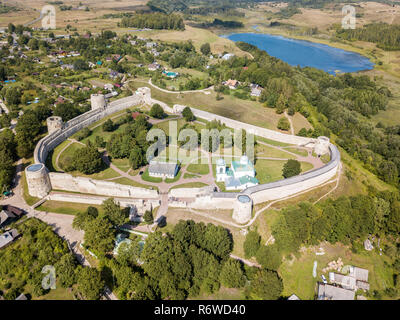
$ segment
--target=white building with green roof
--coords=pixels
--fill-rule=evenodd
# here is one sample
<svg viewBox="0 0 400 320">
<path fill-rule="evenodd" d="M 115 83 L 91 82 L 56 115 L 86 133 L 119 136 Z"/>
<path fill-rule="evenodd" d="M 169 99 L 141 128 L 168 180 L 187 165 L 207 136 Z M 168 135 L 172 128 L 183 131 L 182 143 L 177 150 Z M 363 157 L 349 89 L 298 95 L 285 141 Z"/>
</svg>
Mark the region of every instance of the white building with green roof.
<svg viewBox="0 0 400 320">
<path fill-rule="evenodd" d="M 231 168 L 227 168 L 225 160 L 221 158 L 217 160 L 216 167 L 216 174 L 217 182 L 225 182 L 225 186 L 226 190 L 242 190 L 252 186 L 258 185 L 259 183 L 255 176 L 255 171 L 254 166 L 248 158 L 247 156 L 243 155 L 240 159 L 240 161 L 232 161 Z"/>
</svg>

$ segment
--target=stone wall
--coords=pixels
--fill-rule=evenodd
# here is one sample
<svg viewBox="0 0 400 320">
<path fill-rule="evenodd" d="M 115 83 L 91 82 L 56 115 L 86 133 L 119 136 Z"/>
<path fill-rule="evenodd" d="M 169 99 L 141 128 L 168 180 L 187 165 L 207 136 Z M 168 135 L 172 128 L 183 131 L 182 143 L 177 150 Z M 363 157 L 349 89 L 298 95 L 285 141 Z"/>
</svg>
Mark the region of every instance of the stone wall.
<svg viewBox="0 0 400 320">
<path fill-rule="evenodd" d="M 51 172 L 49 174 L 51 185 L 53 190 L 61 190 L 66 191 L 108 196 L 111 197 L 120 197 L 143 198 L 158 198 L 158 194 L 157 190 L 153 190 L 125 185 L 115 183 L 111 181 L 98 180 L 82 177 L 73 177 L 72 175 L 64 173 L 59 173 Z"/>
<path fill-rule="evenodd" d="M 34 151 L 34 157 L 35 163 L 45 163 L 49 151 L 53 150 L 55 147 L 80 130 L 91 125 L 107 116 L 143 102 L 142 98 L 138 95 L 133 95 L 129 97 L 120 99 L 109 104 L 107 108 L 103 109 L 97 109 L 89 111 L 65 123 L 63 129 L 56 131 L 40 140 Z"/>
<path fill-rule="evenodd" d="M 192 112 L 196 117 L 210 121 L 217 120 L 229 127 L 235 129 L 243 129 L 258 136 L 269 139 L 289 144 L 304 145 L 311 142 L 314 143 L 316 139 L 291 135 L 268 129 L 259 127 L 249 124 L 235 120 L 218 115 L 191 107 Z M 173 110 L 177 112 L 181 113 L 185 106 L 181 105 L 174 105 Z"/>
<path fill-rule="evenodd" d="M 184 198 L 190 198 L 211 194 L 213 191 L 213 186 L 204 186 L 206 187 L 196 188 L 179 188 L 171 189 L 169 192 L 169 197 Z"/>
<path fill-rule="evenodd" d="M 85 195 L 73 194 L 61 193 L 57 193 L 53 192 L 47 196 L 47 200 L 66 202 L 80 203 L 84 204 L 97 205 L 101 205 L 108 197 L 103 196 Z M 122 207 L 135 206 L 139 214 L 143 214 L 146 210 L 160 206 L 160 200 L 154 199 L 149 199 L 145 200 L 141 199 L 133 199 L 121 198 L 115 197 L 114 200 L 118 202 Z"/>
</svg>

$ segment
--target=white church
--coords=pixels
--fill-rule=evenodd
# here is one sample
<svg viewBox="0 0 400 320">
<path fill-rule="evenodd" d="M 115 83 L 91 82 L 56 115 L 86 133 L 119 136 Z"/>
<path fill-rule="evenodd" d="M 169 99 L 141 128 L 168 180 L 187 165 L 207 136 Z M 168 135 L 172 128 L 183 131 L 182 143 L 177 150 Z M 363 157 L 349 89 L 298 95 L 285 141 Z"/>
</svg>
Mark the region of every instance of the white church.
<svg viewBox="0 0 400 320">
<path fill-rule="evenodd" d="M 242 190 L 259 184 L 259 181 L 255 177 L 255 172 L 254 165 L 250 161 L 247 156 L 243 155 L 240 159 L 240 161 L 232 161 L 231 168 L 227 168 L 225 160 L 221 158 L 217 160 L 216 165 L 216 176 L 217 182 L 225 182 L 225 186 L 226 190 Z"/>
</svg>

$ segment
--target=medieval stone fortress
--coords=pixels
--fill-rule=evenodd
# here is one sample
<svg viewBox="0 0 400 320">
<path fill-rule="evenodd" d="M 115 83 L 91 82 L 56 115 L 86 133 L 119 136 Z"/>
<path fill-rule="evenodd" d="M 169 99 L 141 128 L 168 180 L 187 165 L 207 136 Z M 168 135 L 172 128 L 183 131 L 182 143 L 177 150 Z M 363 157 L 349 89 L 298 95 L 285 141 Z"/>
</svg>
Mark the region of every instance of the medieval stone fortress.
<svg viewBox="0 0 400 320">
<path fill-rule="evenodd" d="M 269 201 L 288 198 L 303 193 L 330 181 L 337 175 L 340 167 L 340 154 L 336 146 L 330 143 L 328 138 L 322 136 L 316 139 L 286 134 L 248 124 L 193 108 L 190 109 L 196 117 L 208 121 L 218 120 L 229 128 L 248 131 L 259 137 L 304 148 L 318 157 L 329 154 L 330 160 L 319 167 L 290 178 L 268 183 L 260 183 L 255 177 L 254 165 L 244 154 L 238 160 L 233 160 L 230 168 L 222 158 L 216 160 L 216 173 L 215 182 L 224 182 L 226 191 L 222 192 L 212 185 L 204 187 L 194 188 L 187 187 L 168 190 L 168 195 L 157 190 L 121 184 L 109 181 L 76 176 L 60 172 L 49 172 L 45 164 L 50 151 L 77 132 L 115 113 L 134 106 L 159 104 L 168 113 L 179 117 L 185 106 L 177 105 L 171 108 L 163 102 L 152 99 L 149 87 L 141 87 L 131 96 L 108 103 L 103 95 L 94 93 L 91 97 L 91 110 L 65 123 L 58 117 L 52 116 L 47 119 L 48 133 L 37 145 L 34 152 L 34 163 L 25 169 L 26 178 L 30 195 L 41 199 L 90 204 L 101 204 L 106 198 L 113 197 L 123 206 L 129 206 L 139 213 L 159 207 L 156 220 L 160 220 L 167 212 L 169 207 L 187 208 L 191 210 L 233 210 L 232 218 L 240 225 L 244 226 L 253 219 L 253 206 Z M 149 167 L 149 175 L 153 177 L 172 178 L 177 175 L 178 167 L 173 163 L 151 160 Z"/>
</svg>

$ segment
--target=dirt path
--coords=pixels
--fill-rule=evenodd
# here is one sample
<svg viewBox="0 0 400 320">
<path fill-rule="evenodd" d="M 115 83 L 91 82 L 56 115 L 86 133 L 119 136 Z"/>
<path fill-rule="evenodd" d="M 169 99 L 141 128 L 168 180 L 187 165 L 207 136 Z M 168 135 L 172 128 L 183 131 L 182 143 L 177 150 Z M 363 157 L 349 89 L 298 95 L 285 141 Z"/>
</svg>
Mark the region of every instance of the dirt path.
<svg viewBox="0 0 400 320">
<path fill-rule="evenodd" d="M 288 120 L 290 124 L 290 127 L 291 135 L 295 135 L 294 128 L 291 116 L 288 115 L 286 110 L 285 109 L 284 114 L 285 116 Z"/>
</svg>

